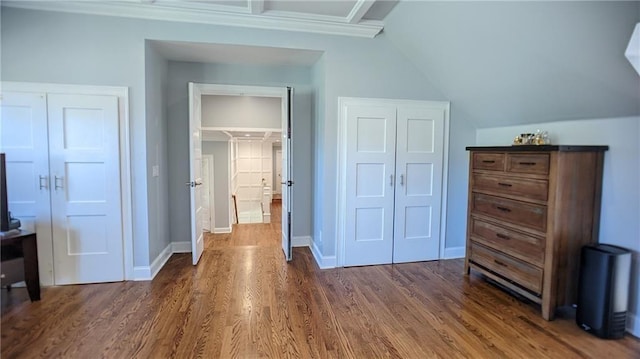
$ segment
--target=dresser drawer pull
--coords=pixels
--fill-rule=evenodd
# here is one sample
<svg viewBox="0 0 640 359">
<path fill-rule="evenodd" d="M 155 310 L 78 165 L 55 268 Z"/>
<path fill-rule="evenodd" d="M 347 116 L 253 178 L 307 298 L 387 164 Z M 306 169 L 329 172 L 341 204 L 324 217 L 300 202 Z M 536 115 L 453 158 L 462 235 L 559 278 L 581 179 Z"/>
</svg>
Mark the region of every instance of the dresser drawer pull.
<svg viewBox="0 0 640 359">
<path fill-rule="evenodd" d="M 495 163 L 495 160 L 484 160 L 481 162 L 486 163 L 490 163 L 488 164 L 492 163 Z"/>
<path fill-rule="evenodd" d="M 497 206 L 496 208 L 501 211 L 506 212 L 511 212 L 511 209 L 505 207 Z"/>
<path fill-rule="evenodd" d="M 538 164 L 535 162 L 519 162 L 520 165 L 524 165 L 531 166 Z"/>
<path fill-rule="evenodd" d="M 508 236 L 500 233 L 496 233 L 496 237 L 507 240 L 508 240 L 512 239 Z"/>
<path fill-rule="evenodd" d="M 494 259 L 494 263 L 501 266 L 508 267 L 508 265 L 498 260 Z"/>
<path fill-rule="evenodd" d="M 501 186 L 506 187 L 512 187 L 512 184 L 507 183 L 503 183 L 499 182 L 498 184 Z"/>
</svg>

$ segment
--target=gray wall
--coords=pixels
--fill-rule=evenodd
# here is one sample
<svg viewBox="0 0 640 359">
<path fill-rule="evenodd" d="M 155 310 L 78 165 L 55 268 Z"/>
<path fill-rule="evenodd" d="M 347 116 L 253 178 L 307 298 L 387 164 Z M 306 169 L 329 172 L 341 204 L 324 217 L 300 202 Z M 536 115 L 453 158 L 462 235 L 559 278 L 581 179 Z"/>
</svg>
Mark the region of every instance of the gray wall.
<svg viewBox="0 0 640 359">
<path fill-rule="evenodd" d="M 281 99 L 270 97 L 234 96 L 226 96 L 208 95 L 202 97 L 202 125 L 206 127 L 249 128 L 282 128 L 281 105 Z"/>
<path fill-rule="evenodd" d="M 229 192 L 229 143 L 221 141 L 203 141 L 202 146 L 202 154 L 209 154 L 214 156 L 214 196 L 215 228 L 221 229 L 230 227 L 229 208 L 230 193 Z"/>
<path fill-rule="evenodd" d="M 166 166 L 168 153 L 167 136 L 166 105 L 166 92 L 168 68 L 168 61 L 158 54 L 149 42 L 145 42 L 145 69 L 146 105 L 145 109 L 147 126 L 147 187 L 147 200 L 149 221 L 148 236 L 153 239 L 149 241 L 149 259 L 155 258 L 170 244 L 169 207 L 167 194 L 168 190 L 168 166 Z M 158 166 L 158 176 L 153 176 L 153 166 Z"/>
<path fill-rule="evenodd" d="M 625 51 L 635 24 L 640 21 L 640 2 L 589 1 L 585 2 L 561 1 L 553 2 L 460 2 L 401 1 L 386 18 L 384 33 L 429 79 L 449 99 L 471 115 L 473 122 L 479 127 L 499 126 L 573 119 L 618 117 L 640 114 L 640 79 L 624 56 Z"/>
<path fill-rule="evenodd" d="M 190 232 L 189 211 L 189 195 L 182 184 L 188 180 L 188 112 L 187 83 L 191 81 L 201 83 L 271 86 L 281 87 L 290 86 L 295 88 L 293 126 L 293 176 L 296 183 L 293 190 L 293 228 L 292 232 L 294 236 L 309 236 L 311 232 L 311 132 L 312 112 L 311 108 L 312 92 L 309 68 L 288 66 L 278 67 L 211 64 L 177 62 L 169 61 L 168 116 L 170 139 L 169 153 L 171 210 L 170 214 L 171 236 L 174 240 L 188 236 Z"/>
</svg>

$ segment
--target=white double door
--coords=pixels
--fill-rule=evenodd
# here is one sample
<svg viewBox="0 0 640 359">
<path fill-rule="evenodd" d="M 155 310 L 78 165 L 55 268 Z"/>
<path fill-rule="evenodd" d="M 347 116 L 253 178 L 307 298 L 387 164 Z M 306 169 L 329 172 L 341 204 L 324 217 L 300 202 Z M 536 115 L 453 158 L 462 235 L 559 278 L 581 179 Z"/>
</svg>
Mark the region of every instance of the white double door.
<svg viewBox="0 0 640 359">
<path fill-rule="evenodd" d="M 345 105 L 346 135 L 346 207 L 344 257 L 344 266 L 397 263 L 430 260 L 439 258 L 445 123 L 448 109 L 448 104 L 385 105 L 361 104 Z"/>
<path fill-rule="evenodd" d="M 36 231 L 41 283 L 54 285 L 118 281 L 124 280 L 124 268 L 119 153 L 119 129 L 118 100 L 116 96 L 17 93 L 3 93 L 0 105 L 0 151 L 6 152 L 9 211 L 23 223 L 22 228 Z"/>
</svg>

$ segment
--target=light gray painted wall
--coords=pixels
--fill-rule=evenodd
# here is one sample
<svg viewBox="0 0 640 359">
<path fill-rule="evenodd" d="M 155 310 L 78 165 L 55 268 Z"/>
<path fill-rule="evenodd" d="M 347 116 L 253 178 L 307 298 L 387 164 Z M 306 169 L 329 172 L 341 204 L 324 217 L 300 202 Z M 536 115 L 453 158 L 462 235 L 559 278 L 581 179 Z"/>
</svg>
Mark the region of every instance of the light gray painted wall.
<svg viewBox="0 0 640 359">
<path fill-rule="evenodd" d="M 230 199 L 229 186 L 229 146 L 228 142 L 218 141 L 203 141 L 202 146 L 202 150 L 203 154 L 210 154 L 214 156 L 214 195 L 215 227 L 220 229 L 230 227 L 229 212 L 229 203 Z"/>
<path fill-rule="evenodd" d="M 312 90 L 310 84 L 310 69 L 303 67 L 273 67 L 211 64 L 177 62 L 169 61 L 169 105 L 168 115 L 170 134 L 170 182 L 175 184 L 170 190 L 172 200 L 171 215 L 171 230 L 172 238 L 179 238 L 189 234 L 189 195 L 177 187 L 188 180 L 188 112 L 187 83 L 191 81 L 201 83 L 270 86 L 281 87 L 290 86 L 294 87 L 293 156 L 293 173 L 295 184 L 293 191 L 293 228 L 292 232 L 294 236 L 309 236 L 311 232 L 311 154 L 310 140 L 311 136 L 311 113 Z M 250 78 L 245 78 L 247 73 L 252 74 Z M 279 121 L 277 127 L 281 126 Z"/>
<path fill-rule="evenodd" d="M 401 1 L 386 18 L 384 32 L 394 45 L 412 61 L 444 95 L 460 108 L 472 115 L 471 120 L 479 127 L 487 127 L 575 119 L 640 115 L 640 79 L 623 55 L 635 25 L 640 19 L 640 2 L 595 1 L 579 2 L 459 2 Z"/>
<path fill-rule="evenodd" d="M 168 189 L 168 156 L 166 108 L 166 92 L 168 68 L 168 61 L 158 54 L 150 43 L 145 42 L 145 69 L 146 105 L 145 109 L 147 126 L 146 130 L 147 140 L 146 146 L 147 160 L 147 201 L 149 221 L 148 233 L 149 239 L 149 259 L 156 258 L 170 243 Z M 153 166 L 158 166 L 158 176 L 153 176 Z"/>
<path fill-rule="evenodd" d="M 236 96 L 223 96 L 209 95 L 202 98 L 202 125 L 207 127 L 266 128 L 282 128 L 281 107 L 281 99 L 268 97 Z"/>
<path fill-rule="evenodd" d="M 563 121 L 526 125 L 481 129 L 477 131 L 477 145 L 510 145 L 513 138 L 520 133 L 527 133 L 540 129 L 549 131 L 551 142 L 555 144 L 588 145 L 608 145 L 610 150 L 605 153 L 599 241 L 624 247 L 633 251 L 631 294 L 629 308 L 636 318 L 634 333 L 640 333 L 640 265 L 640 229 L 637 225 L 640 221 L 640 150 L 638 138 L 640 131 L 640 117 L 627 117 L 586 120 Z"/>
</svg>

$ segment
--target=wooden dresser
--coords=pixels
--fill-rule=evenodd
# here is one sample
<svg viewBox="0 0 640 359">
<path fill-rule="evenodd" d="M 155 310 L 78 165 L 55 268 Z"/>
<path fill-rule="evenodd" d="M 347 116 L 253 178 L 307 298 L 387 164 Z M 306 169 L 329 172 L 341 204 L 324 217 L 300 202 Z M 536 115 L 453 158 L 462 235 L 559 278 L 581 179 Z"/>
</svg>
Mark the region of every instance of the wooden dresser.
<svg viewBox="0 0 640 359">
<path fill-rule="evenodd" d="M 608 146 L 546 146 L 466 147 L 470 151 L 469 194 L 465 272 L 469 274 L 472 269 L 517 293 L 541 305 L 543 318 L 553 320 L 556 307 L 576 303 L 580 248 L 584 245 L 597 242 L 599 227 L 600 201 L 604 153 Z"/>
</svg>

